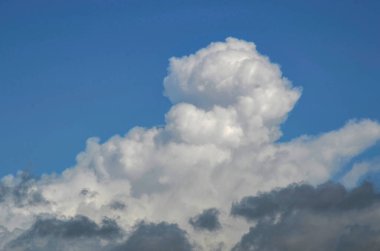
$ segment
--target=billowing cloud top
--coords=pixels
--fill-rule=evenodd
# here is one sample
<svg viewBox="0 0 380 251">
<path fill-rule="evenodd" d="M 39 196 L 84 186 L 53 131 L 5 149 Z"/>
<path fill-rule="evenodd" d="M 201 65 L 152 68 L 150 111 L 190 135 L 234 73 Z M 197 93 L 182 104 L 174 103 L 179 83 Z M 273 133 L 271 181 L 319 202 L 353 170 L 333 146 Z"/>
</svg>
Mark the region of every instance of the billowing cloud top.
<svg viewBox="0 0 380 251">
<path fill-rule="evenodd" d="M 89 250 L 100 243 L 103 250 L 136 250 L 144 250 L 166 250 L 168 241 L 179 244 L 178 250 L 227 250 L 251 244 L 243 241 L 236 245 L 252 223 L 230 215 L 231 205 L 246 196 L 255 196 L 259 190 L 263 192 L 293 183 L 306 182 L 314 185 L 328 180 L 348 161 L 376 143 L 380 138 L 380 124 L 370 120 L 351 121 L 342 128 L 316 136 L 304 136 L 285 143 L 276 143 L 281 135 L 280 126 L 294 106 L 301 94 L 300 88 L 295 88 L 282 74 L 278 65 L 271 63 L 269 58 L 258 53 L 253 43 L 228 37 L 225 42 L 216 42 L 190 56 L 170 59 L 168 74 L 164 81 L 165 95 L 174 103 L 166 115 L 166 123 L 163 127 L 145 128 L 135 127 L 124 136 L 115 136 L 101 144 L 97 138 L 88 139 L 86 150 L 77 156 L 77 164 L 58 175 L 45 175 L 37 179 L 27 178 L 22 174 L 3 177 L 0 186 L 0 248 L 12 245 L 20 250 L 26 250 L 21 241 L 16 246 L 15 241 L 36 236 L 39 250 L 49 249 L 49 235 L 43 236 L 34 233 L 37 226 L 47 222 L 51 222 L 66 226 L 79 220 L 91 225 L 93 236 L 87 236 L 86 242 L 70 241 L 72 250 Z M 115 220 L 118 225 L 112 225 L 118 235 L 111 241 L 102 235 L 102 229 Z M 343 180 L 354 186 L 362 173 L 353 168 L 354 173 L 348 173 Z M 50 217 L 51 221 L 41 221 L 41 215 Z M 55 239 L 62 241 L 63 236 L 53 235 Z M 86 218 L 75 218 L 79 215 Z"/>
<path fill-rule="evenodd" d="M 167 116 L 169 128 L 184 141 L 197 144 L 213 143 L 234 146 L 251 143 L 260 144 L 276 140 L 280 135 L 278 128 L 279 124 L 284 120 L 300 96 L 300 90 L 292 87 L 289 81 L 283 77 L 278 66 L 271 63 L 267 57 L 261 55 L 257 52 L 254 44 L 232 38 L 228 38 L 225 43 L 214 43 L 192 55 L 181 58 L 172 58 L 170 62 L 169 73 L 164 81 L 165 93 L 175 105 Z"/>
</svg>

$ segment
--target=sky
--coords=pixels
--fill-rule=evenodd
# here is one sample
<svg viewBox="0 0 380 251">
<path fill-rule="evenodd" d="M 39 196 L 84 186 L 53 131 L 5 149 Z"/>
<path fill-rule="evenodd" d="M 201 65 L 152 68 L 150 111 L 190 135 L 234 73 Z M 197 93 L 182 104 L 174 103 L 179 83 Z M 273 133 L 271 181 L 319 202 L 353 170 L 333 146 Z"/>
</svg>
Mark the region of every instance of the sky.
<svg viewBox="0 0 380 251">
<path fill-rule="evenodd" d="M 380 193 L 380 142 L 379 81 L 378 60 L 380 56 L 379 1 L 163 1 L 138 1 L 102 0 L 84 1 L 0 0 L 0 217 L 0 250 L 46 250 L 98 251 L 137 250 L 265 250 L 305 250 L 312 242 L 314 250 L 377 250 L 380 245 Z"/>
<path fill-rule="evenodd" d="M 303 95 L 283 127 L 285 140 L 304 134 L 316 134 L 336 128 L 353 118 L 365 118 L 380 119 L 380 114 L 377 108 L 380 76 L 378 65 L 380 36 L 378 30 L 380 4 L 376 1 L 273 1 L 72 1 L 15 1 L 1 0 L 0 5 L 0 99 L 1 175 L 15 173 L 21 169 L 37 174 L 57 172 L 75 164 L 75 155 L 84 149 L 86 138 L 97 136 L 104 141 L 116 134 L 124 134 L 132 127 L 138 125 L 148 127 L 164 123 L 164 115 L 170 107 L 170 102 L 163 95 L 162 81 L 166 74 L 169 57 L 187 55 L 213 41 L 219 41 L 231 36 L 255 42 L 261 52 L 280 65 L 285 74 L 295 85 L 303 87 Z"/>
</svg>

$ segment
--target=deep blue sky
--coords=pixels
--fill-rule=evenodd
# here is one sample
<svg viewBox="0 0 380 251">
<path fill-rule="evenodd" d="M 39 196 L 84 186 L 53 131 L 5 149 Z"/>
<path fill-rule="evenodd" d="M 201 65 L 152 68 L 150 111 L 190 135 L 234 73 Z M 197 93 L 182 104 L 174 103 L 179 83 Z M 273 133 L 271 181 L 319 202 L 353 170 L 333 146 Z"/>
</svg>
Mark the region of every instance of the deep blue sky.
<svg viewBox="0 0 380 251">
<path fill-rule="evenodd" d="M 168 58 L 192 53 L 212 42 L 231 36 L 255 42 L 259 51 L 281 65 L 284 75 L 290 79 L 294 85 L 303 87 L 303 95 L 284 127 L 284 141 L 304 133 L 315 134 L 338 128 L 351 118 L 369 118 L 380 120 L 380 72 L 379 68 L 380 50 L 380 1 L 374 0 L 300 1 L 208 0 L 197 1 L 139 0 L 0 0 L 0 176 L 22 169 L 38 174 L 54 171 L 58 172 L 74 164 L 76 154 L 83 150 L 87 138 L 98 135 L 103 141 L 115 134 L 123 134 L 136 125 L 148 127 L 164 123 L 164 114 L 171 105 L 162 94 L 162 80 L 166 74 Z M 380 152 L 379 145 L 374 151 Z"/>
</svg>

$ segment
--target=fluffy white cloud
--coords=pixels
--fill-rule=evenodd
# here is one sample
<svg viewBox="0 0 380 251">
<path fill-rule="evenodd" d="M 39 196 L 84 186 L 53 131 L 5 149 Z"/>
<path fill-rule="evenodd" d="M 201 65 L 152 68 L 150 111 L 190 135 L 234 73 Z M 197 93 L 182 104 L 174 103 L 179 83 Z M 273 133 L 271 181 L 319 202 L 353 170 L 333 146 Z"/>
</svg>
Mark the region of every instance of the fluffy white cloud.
<svg viewBox="0 0 380 251">
<path fill-rule="evenodd" d="M 126 230 L 140 220 L 156 222 L 165 221 L 178 224 L 190 234 L 191 238 L 208 251 L 221 246 L 227 250 L 235 244 L 247 229 L 247 225 L 229 215 L 231 203 L 247 195 L 251 195 L 295 182 L 305 181 L 315 184 L 329 179 L 344 163 L 380 140 L 380 125 L 376 122 L 368 120 L 350 122 L 341 129 L 316 136 L 304 136 L 285 143 L 275 143 L 281 135 L 280 126 L 294 106 L 300 96 L 300 89 L 292 87 L 291 83 L 283 77 L 278 65 L 271 63 L 267 57 L 258 53 L 254 44 L 229 37 L 225 42 L 213 43 L 192 55 L 171 59 L 168 74 L 164 81 L 165 93 L 174 104 L 166 116 L 166 125 L 158 128 L 134 128 L 124 136 L 115 136 L 101 144 L 97 139 L 88 139 L 86 150 L 77 156 L 77 165 L 58 175 L 47 175 L 33 182 L 31 190 L 38 192 L 48 203 L 39 203 L 25 207 L 18 205 L 13 197 L 0 195 L 3 199 L 0 209 L 0 224 L 12 231 L 16 228 L 25 228 L 30 226 L 36 215 L 43 214 L 71 217 L 81 213 L 99 223 L 104 216 L 117 219 Z M 200 234 L 191 227 L 188 220 L 208 208 L 217 208 L 220 212 L 221 229 L 212 233 Z M 15 187 L 15 177 L 3 178 L 2 186 L 10 191 Z M 113 207 L 115 203 L 126 206 Z"/>
<path fill-rule="evenodd" d="M 170 62 L 169 73 L 164 81 L 165 93 L 174 104 L 181 103 L 186 103 L 186 105 L 175 105 L 168 115 L 170 125 L 170 119 L 174 116 L 176 124 L 180 125 L 180 129 L 186 129 L 183 133 L 188 134 L 195 130 L 197 123 L 193 123 L 192 119 L 197 119 L 201 126 L 205 127 L 206 133 L 211 130 L 221 131 L 219 142 L 228 136 L 228 142 L 252 143 L 261 144 L 276 140 L 280 135 L 278 127 L 285 118 L 300 96 L 300 89 L 292 87 L 289 81 L 282 76 L 279 66 L 270 62 L 268 58 L 258 53 L 254 44 L 228 37 L 225 42 L 214 43 L 192 55 L 179 58 L 172 58 Z M 178 122 L 189 123 L 185 128 Z M 177 116 L 178 111 L 182 113 L 181 117 Z M 222 124 L 215 128 L 217 122 Z M 202 115 L 203 119 L 197 117 Z"/>
<path fill-rule="evenodd" d="M 244 137 L 243 130 L 238 120 L 236 109 L 227 109 L 217 106 L 209 111 L 202 110 L 191 104 L 182 103 L 173 107 L 173 109 L 167 114 L 167 130 L 177 139 L 190 144 L 212 144 L 229 147 L 238 146 Z"/>
</svg>

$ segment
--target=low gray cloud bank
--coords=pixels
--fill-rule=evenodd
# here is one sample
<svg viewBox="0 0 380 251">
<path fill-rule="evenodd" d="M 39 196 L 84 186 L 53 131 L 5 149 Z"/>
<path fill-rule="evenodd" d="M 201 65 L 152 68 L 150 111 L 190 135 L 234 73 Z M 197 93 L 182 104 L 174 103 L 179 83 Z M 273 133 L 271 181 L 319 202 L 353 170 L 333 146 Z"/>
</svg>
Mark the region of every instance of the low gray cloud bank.
<svg viewBox="0 0 380 251">
<path fill-rule="evenodd" d="M 371 183 L 366 182 L 348 192 L 341 184 L 328 183 L 315 187 L 308 185 L 292 185 L 282 189 L 277 189 L 270 192 L 244 198 L 239 202 L 232 205 L 231 215 L 242 217 L 251 222 L 255 223 L 233 249 L 235 251 L 245 251 L 250 250 L 271 251 L 281 250 L 286 251 L 316 250 L 335 251 L 348 250 L 357 251 L 362 250 L 371 251 L 380 250 L 380 194 L 375 191 Z"/>
<path fill-rule="evenodd" d="M 28 250 L 33 251 L 51 251 L 76 250 L 80 251 L 91 250 L 107 250 L 114 240 L 121 238 L 123 234 L 123 231 L 114 220 L 108 219 L 103 219 L 102 223 L 98 225 L 95 222 L 84 216 L 78 216 L 69 219 L 43 218 L 37 219 L 37 221 L 27 230 L 22 233 L 15 239 L 5 246 L 5 251 L 17 250 L 24 251 Z"/>
<path fill-rule="evenodd" d="M 247 233 L 240 235 L 240 241 L 231 248 L 232 251 L 316 251 L 320 250 L 329 251 L 378 251 L 380 247 L 380 194 L 373 189 L 373 184 L 366 182 L 351 190 L 347 190 L 344 186 L 333 182 L 329 182 L 315 187 L 307 184 L 295 184 L 253 196 L 248 196 L 239 201 L 232 204 L 230 218 L 243 218 L 251 225 Z M 64 219 L 60 219 L 49 216 L 40 216 L 29 229 L 16 231 L 12 236 L 8 231 L 8 242 L 2 250 L 7 251 L 144 251 L 165 251 L 230 250 L 221 242 L 211 248 L 205 248 L 201 245 L 189 239 L 189 233 L 182 229 L 176 224 L 164 222 L 154 223 L 140 222 L 128 231 L 119 226 L 117 220 L 105 218 L 98 224 L 85 216 L 80 216 Z M 219 221 L 220 211 L 215 208 L 210 208 L 189 219 L 189 223 L 199 235 L 207 237 L 213 236 L 223 229 Z M 7 233 L 3 231 L 0 238 L 4 237 Z"/>
<path fill-rule="evenodd" d="M 231 211 L 232 215 L 245 217 L 248 220 L 256 220 L 268 216 L 272 218 L 298 210 L 308 210 L 316 213 L 321 212 L 328 212 L 341 213 L 339 212 L 355 209 L 360 209 L 368 207 L 375 203 L 380 202 L 380 195 L 376 193 L 371 183 L 365 182 L 351 191 L 347 191 L 344 186 L 336 183 L 329 182 L 315 187 L 306 184 L 300 185 L 294 184 L 282 189 L 278 189 L 270 192 L 243 198 L 240 202 L 233 205 Z"/>
<path fill-rule="evenodd" d="M 77 216 L 69 219 L 43 218 L 39 219 L 27 230 L 23 232 L 16 238 L 8 243 L 4 248 L 5 251 L 88 251 L 96 250 L 101 251 L 188 251 L 193 250 L 192 246 L 187 238 L 186 232 L 182 230 L 175 224 L 170 224 L 163 222 L 156 224 L 142 222 L 135 226 L 133 232 L 129 235 L 113 220 L 104 218 L 101 224 L 97 224 L 85 216 Z"/>
<path fill-rule="evenodd" d="M 186 233 L 182 230 L 175 224 L 170 224 L 163 222 L 156 224 L 148 224 L 143 222 L 138 225 L 136 229 L 128 239 L 125 243 L 113 249 L 113 251 L 180 251 L 188 251 L 192 250 L 192 246 L 186 237 Z"/>
</svg>

